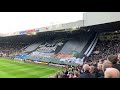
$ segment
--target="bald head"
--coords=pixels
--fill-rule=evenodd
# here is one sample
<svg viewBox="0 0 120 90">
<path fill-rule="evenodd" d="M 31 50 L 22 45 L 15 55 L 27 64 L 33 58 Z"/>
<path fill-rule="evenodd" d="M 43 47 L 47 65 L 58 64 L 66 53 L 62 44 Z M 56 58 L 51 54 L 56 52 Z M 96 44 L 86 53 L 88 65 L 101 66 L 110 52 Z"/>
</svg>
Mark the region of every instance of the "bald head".
<svg viewBox="0 0 120 90">
<path fill-rule="evenodd" d="M 110 60 L 106 60 L 103 62 L 102 69 L 104 72 L 106 69 L 107 68 L 112 68 L 112 62 L 108 61 Z"/>
<path fill-rule="evenodd" d="M 120 78 L 120 74 L 119 70 L 118 70 L 114 68 L 107 68 L 105 72 L 104 73 L 104 77 L 107 78 Z"/>
<path fill-rule="evenodd" d="M 84 72 L 85 71 L 89 71 L 89 69 L 90 69 L 88 64 L 84 64 L 83 67 Z"/>
</svg>

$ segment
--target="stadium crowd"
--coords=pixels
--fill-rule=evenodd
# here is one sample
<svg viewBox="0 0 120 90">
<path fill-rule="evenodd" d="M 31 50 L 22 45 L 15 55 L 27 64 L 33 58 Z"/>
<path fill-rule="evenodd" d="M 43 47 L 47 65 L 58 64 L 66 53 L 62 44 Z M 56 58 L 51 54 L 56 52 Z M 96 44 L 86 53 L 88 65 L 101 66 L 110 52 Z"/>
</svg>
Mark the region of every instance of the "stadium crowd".
<svg viewBox="0 0 120 90">
<path fill-rule="evenodd" d="M 120 78 L 120 46 L 119 48 L 120 44 L 120 40 L 99 40 L 97 44 L 92 53 L 88 58 L 87 56 L 83 65 L 74 66 L 70 66 L 66 65 L 66 70 L 62 72 L 58 72 L 55 76 L 51 76 L 48 78 Z M 25 45 L 19 44 L 5 44 L 1 43 L 0 46 L 0 56 L 8 56 L 13 53 L 14 53 L 14 54 L 18 52 L 24 47 L 25 47 Z M 64 55 L 59 55 L 56 57 L 62 57 L 66 55 Z M 47 45 L 49 46 L 46 46 L 50 48 L 50 51 L 52 46 Z M 46 48 L 42 48 L 44 52 L 45 50 L 46 52 Z M 55 48 L 52 48 L 53 52 Z M 41 63 L 39 62 L 34 62 L 37 63 Z M 44 56 L 46 55 L 41 54 Z M 75 60 L 76 59 L 72 60 L 75 61 Z M 36 53 L 35 54 L 36 56 Z"/>
<path fill-rule="evenodd" d="M 66 66 L 66 71 L 64 72 L 60 72 L 55 75 L 57 76 L 50 76 L 50 78 L 120 78 L 120 46 L 119 48 L 120 44 L 120 40 L 116 40 L 112 39 L 114 40 L 99 40 L 91 55 L 90 56 L 85 58 L 85 61 L 83 65 L 81 67 L 80 65 L 76 67 L 71 66 L 67 67 Z"/>
<path fill-rule="evenodd" d="M 120 78 L 120 54 L 118 55 L 109 55 L 106 60 L 102 60 L 89 62 L 83 62 L 85 63 L 81 66 L 79 65 L 76 67 L 70 66 L 66 66 L 66 71 L 60 72 L 55 75 L 56 76 L 51 76 L 48 78 Z"/>
<path fill-rule="evenodd" d="M 118 53 L 120 53 L 120 46 L 119 48 L 120 44 L 120 40 L 106 40 L 102 41 L 98 41 L 98 42 L 91 55 L 87 58 L 85 59 L 88 60 L 96 60 L 103 59 L 103 60 L 107 59 L 107 56 L 113 54 L 114 55 Z"/>
<path fill-rule="evenodd" d="M 11 54 L 14 54 L 20 51 L 25 45 L 21 44 L 11 44 L 1 43 L 0 46 L 0 56 L 3 57 L 7 57 Z"/>
</svg>

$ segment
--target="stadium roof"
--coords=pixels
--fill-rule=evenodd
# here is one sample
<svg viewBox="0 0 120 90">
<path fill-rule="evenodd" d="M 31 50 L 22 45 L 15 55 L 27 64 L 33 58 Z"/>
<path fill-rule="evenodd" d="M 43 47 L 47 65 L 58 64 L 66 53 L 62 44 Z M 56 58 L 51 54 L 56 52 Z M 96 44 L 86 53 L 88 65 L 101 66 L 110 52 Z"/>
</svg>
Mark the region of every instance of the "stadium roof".
<svg viewBox="0 0 120 90">
<path fill-rule="evenodd" d="M 20 31 L 12 33 L 2 34 L 0 34 L 1 37 L 11 36 L 20 35 L 25 35 L 25 34 L 27 35 L 32 34 L 32 35 L 36 34 L 34 32 L 40 33 L 41 32 L 56 31 L 67 31 L 82 30 L 93 30 L 97 32 L 111 31 L 112 29 L 112 31 L 116 30 L 120 30 L 120 12 L 90 12 L 88 13 L 84 13 L 83 16 L 83 20 L 81 20 L 74 22 L 67 23 L 54 25 L 44 27 L 40 28 L 32 29 L 33 30 Z"/>
<path fill-rule="evenodd" d="M 11 33 L 3 34 L 1 34 L 1 37 L 11 36 L 20 35 L 29 34 L 27 33 L 31 34 L 29 33 L 33 34 L 35 32 L 39 33 L 42 32 L 55 31 L 70 31 L 77 30 L 81 27 L 83 26 L 83 20 L 79 20 L 79 21 L 67 23 L 54 25 L 44 27 L 40 28 L 33 29 L 24 31 L 19 31 Z"/>
</svg>

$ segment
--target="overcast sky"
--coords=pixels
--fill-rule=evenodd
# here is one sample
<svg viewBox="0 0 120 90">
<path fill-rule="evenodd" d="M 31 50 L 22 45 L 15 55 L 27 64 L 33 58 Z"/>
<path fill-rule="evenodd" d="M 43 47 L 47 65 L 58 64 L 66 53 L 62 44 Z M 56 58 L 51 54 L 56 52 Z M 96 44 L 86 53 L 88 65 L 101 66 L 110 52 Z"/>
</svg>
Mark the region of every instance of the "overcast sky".
<svg viewBox="0 0 120 90">
<path fill-rule="evenodd" d="M 38 28 L 51 25 L 53 24 L 66 23 L 74 21 L 81 20 L 83 19 L 83 12 L 0 12 L 0 33 L 5 33 L 3 34 L 10 32 L 21 31 L 31 29 Z"/>
</svg>

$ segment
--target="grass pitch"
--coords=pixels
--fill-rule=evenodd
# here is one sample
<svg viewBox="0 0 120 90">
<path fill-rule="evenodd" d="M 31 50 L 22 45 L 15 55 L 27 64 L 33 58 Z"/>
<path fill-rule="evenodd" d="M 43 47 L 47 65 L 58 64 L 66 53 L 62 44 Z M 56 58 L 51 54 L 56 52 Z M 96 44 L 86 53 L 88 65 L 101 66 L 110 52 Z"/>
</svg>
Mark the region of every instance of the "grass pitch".
<svg viewBox="0 0 120 90">
<path fill-rule="evenodd" d="M 61 71 L 65 70 L 64 69 L 51 66 L 50 66 L 39 64 L 26 63 L 14 60 L 2 58 L 0 58 L 0 78 L 47 78 L 52 75 L 54 75 L 58 72 Z"/>
</svg>

